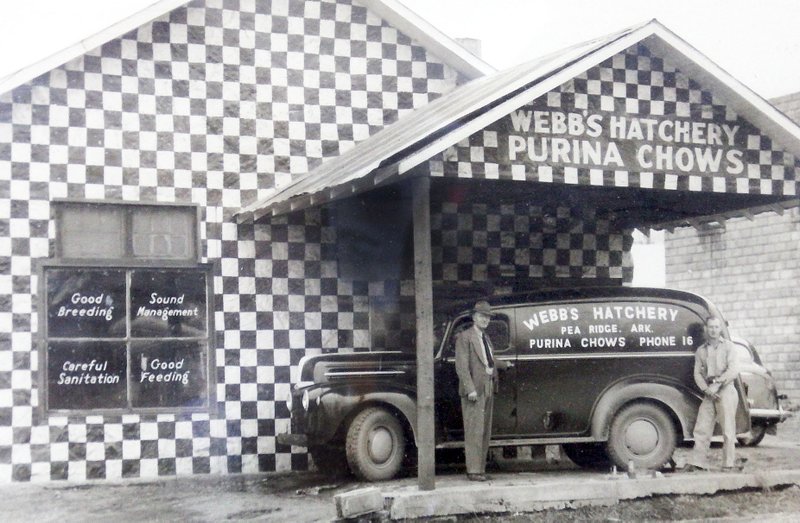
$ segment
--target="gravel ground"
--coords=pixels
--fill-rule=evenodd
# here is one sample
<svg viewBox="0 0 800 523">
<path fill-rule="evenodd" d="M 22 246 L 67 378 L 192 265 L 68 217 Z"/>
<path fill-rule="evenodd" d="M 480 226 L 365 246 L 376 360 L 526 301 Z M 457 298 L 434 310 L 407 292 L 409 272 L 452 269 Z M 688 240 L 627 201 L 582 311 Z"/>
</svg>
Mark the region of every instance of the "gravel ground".
<svg viewBox="0 0 800 523">
<path fill-rule="evenodd" d="M 287 522 L 331 521 L 335 516 L 333 495 L 368 485 L 349 479 L 331 480 L 312 472 L 258 475 L 185 477 L 160 480 L 108 482 L 17 484 L 0 486 L 0 521 L 44 523 L 48 522 L 165 521 L 253 521 Z M 663 496 L 623 502 L 607 507 L 597 506 L 497 516 L 475 515 L 465 517 L 428 519 L 435 522 L 461 522 L 482 521 L 497 522 L 614 521 L 795 521 L 800 520 L 800 488 L 793 486 L 771 490 L 753 490 L 707 496 Z M 780 426 L 777 437 L 768 435 L 759 447 L 739 449 L 738 455 L 746 459 L 745 472 L 800 468 L 800 419 L 793 418 Z M 449 476 L 462 477 L 464 470 L 443 468 L 436 473 L 444 480 Z M 574 474 L 575 466 L 566 460 L 559 467 L 565 474 Z M 678 449 L 675 460 L 681 465 L 685 460 L 688 449 Z M 711 449 L 716 459 L 721 458 L 721 448 Z M 406 478 L 398 482 L 413 484 L 415 478 Z"/>
<path fill-rule="evenodd" d="M 612 506 L 595 506 L 520 514 L 509 514 L 498 517 L 477 515 L 454 518 L 428 519 L 433 522 L 456 521 L 508 522 L 517 523 L 525 522 L 632 521 L 695 521 L 756 522 L 769 521 L 792 522 L 800 520 L 800 487 L 795 485 L 777 489 L 759 489 L 700 496 L 674 495 L 624 501 Z M 760 470 L 800 469 L 800 411 L 779 426 L 777 436 L 768 435 L 757 448 L 737 448 L 737 457 L 746 458 L 744 472 L 756 472 Z M 690 449 L 678 449 L 675 458 L 679 465 L 684 463 Z M 721 447 L 715 444 L 712 448 L 712 459 L 719 467 L 721 456 Z"/>
<path fill-rule="evenodd" d="M 436 523 L 448 521 L 469 522 L 475 521 L 488 522 L 509 522 L 513 523 L 534 522 L 630 521 L 797 521 L 800 516 L 800 487 L 792 486 L 785 489 L 766 491 L 761 490 L 706 496 L 660 496 L 649 499 L 630 501 L 624 501 L 610 507 L 586 507 L 575 509 L 552 510 L 536 513 L 504 515 L 500 517 L 480 516 L 472 516 L 457 518 L 441 518 L 427 520 Z"/>
</svg>

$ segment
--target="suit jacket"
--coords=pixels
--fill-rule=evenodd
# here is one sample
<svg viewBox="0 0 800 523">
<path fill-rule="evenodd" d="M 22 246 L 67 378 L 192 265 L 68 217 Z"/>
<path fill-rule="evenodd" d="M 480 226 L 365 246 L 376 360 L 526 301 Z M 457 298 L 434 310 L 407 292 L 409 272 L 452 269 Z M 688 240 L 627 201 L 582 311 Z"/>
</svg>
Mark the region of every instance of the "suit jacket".
<svg viewBox="0 0 800 523">
<path fill-rule="evenodd" d="M 465 396 L 476 391 L 480 396 L 486 389 L 487 380 L 498 380 L 497 369 L 503 370 L 509 367 L 508 362 L 494 358 L 495 367 L 491 375 L 486 372 L 487 364 L 486 355 L 482 339 L 481 332 L 473 326 L 458 334 L 455 348 L 456 364 L 456 371 L 459 378 L 459 394 Z M 492 348 L 491 341 L 489 341 L 490 351 Z"/>
</svg>

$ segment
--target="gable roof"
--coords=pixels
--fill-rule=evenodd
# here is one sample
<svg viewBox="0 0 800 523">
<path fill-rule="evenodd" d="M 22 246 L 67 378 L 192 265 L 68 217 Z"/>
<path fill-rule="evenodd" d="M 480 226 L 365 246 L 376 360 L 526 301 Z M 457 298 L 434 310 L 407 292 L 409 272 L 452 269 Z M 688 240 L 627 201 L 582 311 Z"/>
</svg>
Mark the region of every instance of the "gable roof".
<svg viewBox="0 0 800 523">
<path fill-rule="evenodd" d="M 238 221 L 257 220 L 269 214 L 276 215 L 313 206 L 395 181 L 435 155 L 588 69 L 640 42 L 647 46 L 654 54 L 669 58 L 683 73 L 718 95 L 732 108 L 796 157 L 800 157 L 800 128 L 786 116 L 653 18 L 653 20 L 604 37 L 586 42 L 463 85 L 411 113 L 365 140 L 343 154 L 326 162 L 270 196 L 242 209 L 237 216 Z"/>
<path fill-rule="evenodd" d="M 353 0 L 372 12 L 416 42 L 468 80 L 495 72 L 495 68 L 469 52 L 465 48 L 395 0 Z M 110 41 L 120 37 L 190 2 L 190 0 L 160 0 L 136 13 L 56 53 L 0 79 L 0 94 L 7 92 L 48 72 Z"/>
</svg>

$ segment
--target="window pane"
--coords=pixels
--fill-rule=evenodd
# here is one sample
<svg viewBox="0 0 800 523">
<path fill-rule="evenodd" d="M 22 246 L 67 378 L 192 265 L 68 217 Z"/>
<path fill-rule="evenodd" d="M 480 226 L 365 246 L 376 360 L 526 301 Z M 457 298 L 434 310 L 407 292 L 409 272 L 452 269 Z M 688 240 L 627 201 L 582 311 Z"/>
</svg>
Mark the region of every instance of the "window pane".
<svg viewBox="0 0 800 523">
<path fill-rule="evenodd" d="M 165 341 L 136 341 L 131 343 L 131 403 L 134 408 L 143 407 L 195 407 L 206 406 L 208 393 L 207 378 L 206 346 L 201 342 L 173 340 Z"/>
<path fill-rule="evenodd" d="M 127 362 L 126 347 L 125 342 L 71 341 L 69 342 L 50 342 L 47 347 L 48 408 L 53 409 L 86 409 L 125 408 L 127 404 Z"/>
<path fill-rule="evenodd" d="M 135 337 L 167 338 L 172 337 L 205 337 L 207 333 L 206 326 L 206 284 L 205 273 L 191 270 L 138 270 L 132 272 L 130 293 L 131 297 L 131 334 Z"/>
<path fill-rule="evenodd" d="M 132 223 L 133 256 L 137 258 L 182 259 L 191 259 L 195 257 L 194 247 L 195 241 L 195 211 L 191 209 L 177 209 L 141 208 L 134 211 Z"/>
<path fill-rule="evenodd" d="M 487 327 L 486 332 L 496 352 L 505 352 L 510 346 L 509 321 L 505 315 L 501 315 L 491 321 Z"/>
<path fill-rule="evenodd" d="M 77 268 L 73 269 L 49 270 L 46 273 L 47 329 L 48 337 L 93 338 L 124 338 L 126 334 L 126 305 L 125 272 L 120 270 L 92 270 Z"/>
<path fill-rule="evenodd" d="M 117 208 L 86 205 L 86 206 L 72 206 L 64 207 L 61 214 L 60 243 L 62 256 L 66 258 L 119 258 L 123 256 L 125 240 L 124 229 L 124 213 L 122 209 Z"/>
</svg>

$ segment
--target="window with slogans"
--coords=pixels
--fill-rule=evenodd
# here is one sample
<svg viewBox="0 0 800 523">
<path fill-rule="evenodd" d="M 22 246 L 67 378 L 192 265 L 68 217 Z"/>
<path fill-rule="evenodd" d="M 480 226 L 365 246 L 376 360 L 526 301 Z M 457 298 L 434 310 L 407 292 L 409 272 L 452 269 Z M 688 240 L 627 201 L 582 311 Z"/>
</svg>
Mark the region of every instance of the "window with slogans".
<svg viewBox="0 0 800 523">
<path fill-rule="evenodd" d="M 43 378 L 47 409 L 51 411 L 76 410 L 188 409 L 206 409 L 209 404 L 209 311 L 208 306 L 209 266 L 177 268 L 129 268 L 46 266 L 43 270 L 46 319 L 44 329 L 44 357 L 46 374 Z"/>
<path fill-rule="evenodd" d="M 667 302 L 641 301 L 603 301 L 531 306 L 517 309 L 518 353 L 525 354 L 617 353 L 693 351 L 702 340 L 703 319 L 695 312 L 681 305 Z"/>
</svg>

